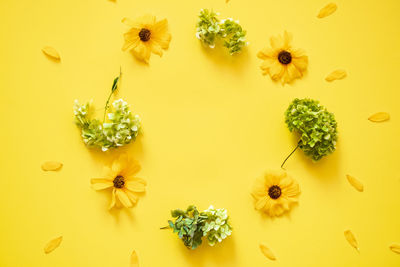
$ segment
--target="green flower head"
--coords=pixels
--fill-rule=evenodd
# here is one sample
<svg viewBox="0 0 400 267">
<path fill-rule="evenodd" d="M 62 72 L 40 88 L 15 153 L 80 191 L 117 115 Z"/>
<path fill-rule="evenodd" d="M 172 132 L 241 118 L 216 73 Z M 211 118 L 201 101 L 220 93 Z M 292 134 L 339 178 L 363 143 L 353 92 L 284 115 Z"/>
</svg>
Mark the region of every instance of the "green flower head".
<svg viewBox="0 0 400 267">
<path fill-rule="evenodd" d="M 285 113 L 285 121 L 290 131 L 298 132 L 300 136 L 298 147 L 303 150 L 306 155 L 312 158 L 313 161 L 318 161 L 323 157 L 333 152 L 336 148 L 336 142 L 338 137 L 337 128 L 337 123 L 333 113 L 328 112 L 325 107 L 321 106 L 318 101 L 310 99 L 299 99 L 295 98 L 289 106 Z"/>
</svg>

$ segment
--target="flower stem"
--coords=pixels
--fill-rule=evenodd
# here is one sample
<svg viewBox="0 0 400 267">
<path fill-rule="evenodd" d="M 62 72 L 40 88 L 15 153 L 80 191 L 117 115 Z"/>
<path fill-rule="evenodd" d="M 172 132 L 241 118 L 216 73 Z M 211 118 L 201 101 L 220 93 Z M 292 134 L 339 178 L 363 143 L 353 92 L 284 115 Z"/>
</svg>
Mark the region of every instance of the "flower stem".
<svg viewBox="0 0 400 267">
<path fill-rule="evenodd" d="M 162 227 L 159 229 L 169 229 L 171 227 L 169 226 L 164 226 L 166 227 Z"/>
<path fill-rule="evenodd" d="M 109 105 L 109 102 L 112 95 L 116 90 L 118 86 L 118 83 L 122 73 L 121 66 L 120 68 L 120 72 L 118 77 L 116 78 L 115 78 L 112 89 L 111 88 L 111 92 L 107 100 L 106 104 L 104 108 L 103 123 L 105 122 L 106 113 L 108 109 Z"/>
<path fill-rule="evenodd" d="M 297 149 L 298 149 L 301 142 L 301 140 L 300 140 L 295 148 L 286 158 L 283 162 L 281 166 L 282 169 L 284 169 L 283 167 L 285 163 Z"/>
</svg>

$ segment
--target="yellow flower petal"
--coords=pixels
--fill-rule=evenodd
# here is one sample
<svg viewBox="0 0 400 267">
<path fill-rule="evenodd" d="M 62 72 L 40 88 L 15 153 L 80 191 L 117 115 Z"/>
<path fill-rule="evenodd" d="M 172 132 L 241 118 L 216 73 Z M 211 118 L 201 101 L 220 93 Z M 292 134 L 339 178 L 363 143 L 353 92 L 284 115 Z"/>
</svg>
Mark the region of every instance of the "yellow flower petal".
<svg viewBox="0 0 400 267">
<path fill-rule="evenodd" d="M 44 248 L 44 252 L 47 254 L 51 252 L 57 248 L 61 244 L 63 237 L 61 236 L 59 237 L 58 237 L 50 241 L 46 244 Z"/>
<path fill-rule="evenodd" d="M 61 59 L 59 54 L 57 50 L 52 47 L 48 46 L 42 48 L 42 52 L 46 55 L 58 61 Z"/>
<path fill-rule="evenodd" d="M 111 201 L 109 207 L 109 209 L 111 209 L 115 206 L 116 202 L 116 190 L 114 187 L 112 191 L 112 196 Z"/>
<path fill-rule="evenodd" d="M 284 31 L 284 40 L 283 49 L 288 50 L 290 47 L 291 42 L 293 37 L 292 38 L 292 34 L 287 32 L 288 31 Z"/>
<path fill-rule="evenodd" d="M 344 79 L 347 75 L 346 71 L 344 70 L 339 69 L 337 70 L 336 70 L 329 74 L 325 79 L 326 81 L 331 82 L 335 80 L 339 80 Z"/>
<path fill-rule="evenodd" d="M 349 175 L 346 175 L 348 181 L 357 191 L 362 192 L 363 192 L 364 188 L 363 184 L 357 179 Z"/>
<path fill-rule="evenodd" d="M 135 181 L 130 181 L 128 180 L 125 185 L 125 187 L 129 190 L 133 192 L 144 192 L 145 190 L 145 185 L 143 183 Z"/>
<path fill-rule="evenodd" d="M 124 207 L 129 208 L 133 205 L 132 204 L 129 199 L 128 197 L 123 190 L 120 189 L 116 189 L 116 195 L 121 203 L 122 203 Z"/>
<path fill-rule="evenodd" d="M 369 120 L 372 122 L 382 122 L 386 121 L 390 119 L 390 115 L 388 113 L 384 112 L 380 112 L 376 113 L 370 116 L 368 119 Z"/>
<path fill-rule="evenodd" d="M 261 251 L 265 257 L 266 257 L 271 260 L 276 260 L 276 258 L 272 251 L 265 245 L 264 244 L 260 244 L 259 246 Z"/>
<path fill-rule="evenodd" d="M 44 162 L 41 167 L 43 171 L 56 171 L 60 170 L 63 166 L 63 164 L 59 162 L 53 161 L 46 161 L 48 162 Z"/>
<path fill-rule="evenodd" d="M 282 49 L 284 45 L 284 41 L 282 37 L 283 36 L 277 35 L 279 36 L 272 36 L 270 39 L 270 43 L 273 49 Z"/>
<path fill-rule="evenodd" d="M 296 68 L 302 72 L 306 70 L 308 65 L 308 57 L 306 56 L 299 56 L 301 57 L 296 57 L 292 59 L 292 63 Z"/>
<path fill-rule="evenodd" d="M 350 230 L 346 230 L 344 233 L 344 235 L 346 239 L 352 247 L 353 247 L 358 250 L 359 250 L 358 246 L 357 241 L 354 236 L 352 232 Z"/>
<path fill-rule="evenodd" d="M 133 250 L 131 254 L 130 265 L 130 267 L 139 267 L 139 261 L 138 256 L 135 250 Z"/>
<path fill-rule="evenodd" d="M 262 210 L 265 206 L 267 202 L 267 200 L 268 198 L 264 196 L 265 197 L 263 197 L 259 199 L 258 200 L 255 205 L 255 209 L 258 210 Z"/>
<path fill-rule="evenodd" d="M 319 18 L 324 18 L 334 13 L 337 9 L 337 5 L 334 3 L 329 3 L 329 4 L 322 8 L 317 16 Z"/>
<path fill-rule="evenodd" d="M 400 245 L 398 244 L 393 244 L 388 248 L 394 252 L 398 254 L 400 254 Z"/>
<path fill-rule="evenodd" d="M 133 204 L 137 203 L 138 199 L 139 198 L 132 193 L 132 192 L 127 189 L 124 190 L 124 191 L 130 200 Z"/>
<path fill-rule="evenodd" d="M 282 78 L 283 74 L 284 74 L 285 70 L 284 66 L 276 60 L 270 67 L 269 69 L 269 73 L 272 79 L 276 81 Z"/>
<path fill-rule="evenodd" d="M 94 190 L 101 190 L 109 188 L 113 186 L 113 182 L 111 180 L 107 179 L 99 178 L 101 179 L 96 178 L 95 179 L 91 179 L 91 185 Z"/>
</svg>

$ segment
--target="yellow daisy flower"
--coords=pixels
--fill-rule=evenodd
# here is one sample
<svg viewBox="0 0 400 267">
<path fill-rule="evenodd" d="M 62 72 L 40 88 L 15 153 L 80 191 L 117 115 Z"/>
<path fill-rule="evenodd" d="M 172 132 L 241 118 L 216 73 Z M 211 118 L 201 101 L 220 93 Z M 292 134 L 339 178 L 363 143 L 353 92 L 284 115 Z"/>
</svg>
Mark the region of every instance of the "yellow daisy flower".
<svg viewBox="0 0 400 267">
<path fill-rule="evenodd" d="M 146 181 L 140 178 L 134 177 L 135 174 L 140 170 L 140 166 L 137 161 L 129 158 L 127 154 L 122 154 L 119 158 L 113 161 L 111 167 L 106 167 L 106 174 L 105 178 L 95 179 L 91 179 L 91 184 L 93 189 L 98 190 L 102 190 L 112 188 L 112 197 L 110 205 L 110 209 L 114 207 L 117 203 L 121 203 L 123 206 L 128 208 L 133 206 L 138 200 L 138 198 L 135 193 L 145 192 Z"/>
<path fill-rule="evenodd" d="M 285 31 L 283 36 L 271 37 L 270 42 L 271 48 L 267 47 L 260 51 L 257 55 L 260 59 L 264 60 L 261 66 L 264 75 L 269 74 L 271 78 L 275 81 L 280 81 L 284 84 L 287 83 L 291 83 L 294 79 L 301 78 L 306 70 L 308 65 L 308 58 L 301 49 L 296 49 L 292 48 L 291 43 L 292 39 L 292 35 Z"/>
<path fill-rule="evenodd" d="M 277 172 L 268 172 L 262 177 L 256 180 L 252 191 L 252 195 L 255 200 L 255 206 L 256 210 L 260 210 L 272 217 L 281 215 L 285 212 L 290 210 L 291 204 L 297 202 L 300 191 L 298 183 L 292 178 L 284 171 Z"/>
<path fill-rule="evenodd" d="M 125 43 L 122 48 L 123 51 L 129 50 L 133 50 L 135 56 L 140 59 L 148 63 L 150 58 L 151 52 L 160 56 L 162 56 L 164 50 L 168 49 L 171 38 L 168 28 L 168 21 L 165 19 L 158 21 L 157 22 L 155 16 L 150 15 L 146 15 L 142 17 L 135 20 L 132 20 L 128 18 L 125 18 L 121 21 L 128 26 L 131 27 L 129 31 L 124 34 Z"/>
</svg>

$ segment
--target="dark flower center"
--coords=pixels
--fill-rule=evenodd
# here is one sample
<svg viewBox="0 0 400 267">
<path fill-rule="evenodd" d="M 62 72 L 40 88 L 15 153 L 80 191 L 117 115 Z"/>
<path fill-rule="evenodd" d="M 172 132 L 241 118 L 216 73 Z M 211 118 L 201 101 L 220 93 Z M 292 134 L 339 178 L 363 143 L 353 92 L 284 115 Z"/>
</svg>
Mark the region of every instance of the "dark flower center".
<svg viewBox="0 0 400 267">
<path fill-rule="evenodd" d="M 291 53 L 284 50 L 282 51 L 278 54 L 278 59 L 280 63 L 285 65 L 289 64 L 292 60 L 292 58 Z"/>
<path fill-rule="evenodd" d="M 281 195 L 281 188 L 279 187 L 280 186 L 275 185 L 271 186 L 268 190 L 268 195 L 273 199 L 278 199 Z"/>
<path fill-rule="evenodd" d="M 117 188 L 122 188 L 124 186 L 125 182 L 124 177 L 119 175 L 115 177 L 113 181 L 114 187 Z"/>
<path fill-rule="evenodd" d="M 150 30 L 146 29 L 147 28 L 142 28 L 139 33 L 140 40 L 144 42 L 146 42 L 150 40 L 151 33 Z"/>
</svg>

